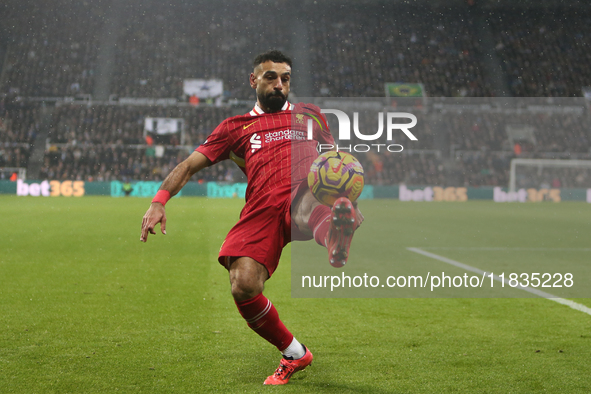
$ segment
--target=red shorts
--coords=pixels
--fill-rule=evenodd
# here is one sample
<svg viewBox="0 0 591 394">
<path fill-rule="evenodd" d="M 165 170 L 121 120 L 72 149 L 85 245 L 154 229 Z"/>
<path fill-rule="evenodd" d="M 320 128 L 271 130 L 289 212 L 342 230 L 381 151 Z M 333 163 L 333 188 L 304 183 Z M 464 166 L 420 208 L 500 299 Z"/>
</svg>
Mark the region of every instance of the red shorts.
<svg viewBox="0 0 591 394">
<path fill-rule="evenodd" d="M 303 240 L 308 240 L 313 238 L 303 234 L 296 228 L 292 229 L 291 214 L 291 204 L 305 189 L 303 183 L 293 190 L 289 187 L 269 193 L 259 201 L 246 213 L 242 213 L 239 221 L 230 231 L 221 246 L 218 261 L 228 269 L 232 258 L 241 257 L 249 257 L 265 266 L 271 277 L 278 265 L 282 250 L 292 239 Z"/>
</svg>

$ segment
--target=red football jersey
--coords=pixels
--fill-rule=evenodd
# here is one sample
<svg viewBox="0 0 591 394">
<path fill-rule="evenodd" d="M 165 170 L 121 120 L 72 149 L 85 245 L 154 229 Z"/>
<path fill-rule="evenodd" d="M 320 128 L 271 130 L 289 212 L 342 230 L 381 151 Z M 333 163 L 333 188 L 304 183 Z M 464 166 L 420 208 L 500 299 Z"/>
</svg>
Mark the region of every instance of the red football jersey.
<svg viewBox="0 0 591 394">
<path fill-rule="evenodd" d="M 334 144 L 334 140 L 327 125 L 326 119 L 317 106 L 301 103 L 294 105 L 286 102 L 283 110 L 275 113 L 264 113 L 257 105 L 250 113 L 226 119 L 216 128 L 203 144 L 196 149 L 214 163 L 229 159 L 233 159 L 247 176 L 248 184 L 245 197 L 246 203 L 243 212 L 247 212 L 252 205 L 266 194 L 279 188 L 295 188 L 306 178 L 313 160 L 318 156 L 317 143 Z M 308 119 L 312 119 L 313 129 L 312 139 L 308 140 Z"/>
</svg>

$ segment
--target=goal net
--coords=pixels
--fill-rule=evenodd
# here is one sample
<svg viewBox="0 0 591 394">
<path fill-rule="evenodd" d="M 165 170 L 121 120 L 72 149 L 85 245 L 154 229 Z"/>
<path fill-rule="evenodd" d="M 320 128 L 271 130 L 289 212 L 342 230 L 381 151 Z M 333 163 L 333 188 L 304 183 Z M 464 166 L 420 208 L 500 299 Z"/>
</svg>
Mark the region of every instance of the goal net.
<svg viewBox="0 0 591 394">
<path fill-rule="evenodd" d="M 519 189 L 526 188 L 548 189 L 551 188 L 591 188 L 591 160 L 565 160 L 543 159 L 512 159 L 510 169 L 509 191 L 513 192 Z"/>
</svg>

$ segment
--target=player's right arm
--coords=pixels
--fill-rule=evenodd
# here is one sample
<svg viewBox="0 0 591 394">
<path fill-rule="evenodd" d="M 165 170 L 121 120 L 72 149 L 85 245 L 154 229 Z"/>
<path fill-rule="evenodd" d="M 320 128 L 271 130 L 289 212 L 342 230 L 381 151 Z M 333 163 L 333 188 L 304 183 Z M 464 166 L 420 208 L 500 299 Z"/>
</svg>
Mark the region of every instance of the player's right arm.
<svg viewBox="0 0 591 394">
<path fill-rule="evenodd" d="M 185 160 L 176 166 L 165 179 L 159 189 L 159 193 L 162 191 L 168 192 L 170 197 L 176 195 L 186 184 L 194 174 L 212 164 L 212 162 L 201 152 L 195 151 Z M 155 234 L 155 225 L 161 223 L 161 232 L 166 235 L 166 220 L 165 209 L 163 203 L 153 201 L 143 218 L 140 241 L 147 242 L 148 233 Z"/>
<path fill-rule="evenodd" d="M 171 197 L 177 194 L 186 184 L 194 174 L 212 164 L 210 160 L 202 153 L 195 150 L 189 157 L 175 167 L 165 179 L 159 189 L 160 190 L 166 190 L 170 193 Z"/>
</svg>

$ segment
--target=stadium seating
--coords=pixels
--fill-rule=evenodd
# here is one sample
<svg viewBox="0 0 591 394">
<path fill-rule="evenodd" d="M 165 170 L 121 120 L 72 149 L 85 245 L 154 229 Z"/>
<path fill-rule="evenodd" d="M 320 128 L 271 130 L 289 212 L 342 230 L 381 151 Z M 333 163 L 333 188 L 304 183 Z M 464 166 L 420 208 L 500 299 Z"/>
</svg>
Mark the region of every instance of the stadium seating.
<svg viewBox="0 0 591 394">
<path fill-rule="evenodd" d="M 585 10 L 555 8 L 557 9 L 529 10 L 526 18 L 520 12 L 500 12 L 492 19 L 497 43 L 496 49 L 502 60 L 514 96 L 527 97 L 581 97 L 581 88 L 591 86 L 591 72 L 587 66 L 591 60 L 591 54 L 588 49 L 587 38 L 591 32 L 591 15 Z"/>
<path fill-rule="evenodd" d="M 67 104 L 56 107 L 53 118 L 53 126 L 48 138 L 49 147 L 42 170 L 44 177 L 60 179 L 97 180 L 115 180 L 123 177 L 146 180 L 162 180 L 174 166 L 186 158 L 192 149 L 188 147 L 200 145 L 220 121 L 231 115 L 231 108 L 201 107 L 177 107 L 98 105 Z M 172 117 L 185 119 L 185 145 L 180 147 L 180 138 L 176 137 L 168 141 L 168 146 L 161 157 L 156 156 L 154 147 L 147 143 L 143 133 L 145 117 Z M 223 163 L 222 165 L 209 168 L 199 174 L 199 179 L 209 180 L 232 181 L 240 178 L 239 169 L 232 163 Z"/>
<path fill-rule="evenodd" d="M 289 31 L 284 28 L 281 20 L 268 17 L 257 8 L 237 1 L 231 8 L 207 5 L 207 13 L 195 5 L 179 3 L 172 7 L 168 4 L 153 4 L 150 12 L 146 12 L 141 8 L 132 8 L 127 11 L 128 18 L 117 45 L 116 64 L 111 92 L 120 97 L 171 97 L 183 100 L 183 80 L 187 78 L 222 78 L 228 96 L 241 99 L 252 99 L 252 92 L 248 84 L 248 72 L 244 71 L 256 54 L 272 48 L 285 49 L 285 43 L 289 43 Z"/>
<path fill-rule="evenodd" d="M 182 86 L 184 78 L 222 78 L 225 98 L 254 101 L 245 70 L 255 54 L 273 47 L 290 52 L 294 43 L 291 27 L 283 18 L 267 18 L 258 8 L 242 4 L 205 5 L 207 13 L 188 2 L 177 1 L 165 4 L 131 4 L 122 6 L 122 17 L 114 32 L 116 41 L 109 93 L 120 98 L 175 98 L 182 103 L 176 106 L 111 104 L 88 101 L 85 105 L 70 103 L 62 98 L 94 94 L 100 49 L 110 13 L 106 3 L 59 0 L 53 3 L 7 0 L 0 14 L 0 53 L 4 54 L 0 83 L 0 167 L 28 167 L 32 146 L 39 132 L 41 112 L 40 98 L 59 97 L 59 101 L 45 101 L 45 105 L 55 105 L 47 139 L 47 148 L 40 176 L 45 178 L 99 180 L 127 178 L 161 180 L 205 138 L 221 120 L 236 113 L 230 106 L 186 106 Z M 312 74 L 312 92 L 317 96 L 340 97 L 384 97 L 384 82 L 422 83 L 428 96 L 486 97 L 494 95 L 482 64 L 483 42 L 475 11 L 468 7 L 453 9 L 428 9 L 368 2 L 362 6 L 350 5 L 336 8 L 322 3 L 297 11 L 297 17 L 307 25 L 307 46 Z M 437 128 L 428 117 L 418 113 L 420 145 L 405 144 L 406 152 L 360 155 L 369 184 L 483 185 L 507 185 L 510 158 L 590 158 L 589 114 L 510 114 L 501 118 L 488 112 L 439 114 Z M 591 59 L 585 40 L 590 35 L 591 15 L 587 10 L 562 8 L 549 12 L 532 9 L 520 13 L 494 9 L 490 13 L 494 50 L 500 59 L 511 94 L 518 97 L 581 97 L 583 87 L 591 86 L 591 72 L 585 67 Z M 143 135 L 143 119 L 147 117 L 178 117 L 185 120 L 185 140 L 171 138 L 161 156 L 156 154 Z M 232 162 L 206 169 L 200 176 L 203 180 L 236 181 L 244 177 Z M 507 136 L 507 126 L 526 124 L 534 130 L 535 140 L 521 141 L 518 153 Z M 563 170 L 558 181 L 563 185 L 585 184 L 587 176 L 574 170 Z M 293 12 L 286 1 L 264 6 L 274 13 Z"/>
<path fill-rule="evenodd" d="M 80 94 L 92 94 L 97 56 L 98 40 L 104 21 L 105 6 L 95 2 L 74 2 L 62 0 L 50 3 L 42 2 L 21 2 L 9 1 L 6 7 L 9 11 L 0 16 L 0 20 L 9 37 L 6 58 L 4 62 L 3 79 L 0 84 L 2 94 L 14 94 L 22 96 L 51 97 L 74 96 Z"/>
<path fill-rule="evenodd" d="M 490 88 L 484 83 L 481 65 L 477 56 L 479 48 L 478 36 L 467 14 L 460 10 L 460 14 L 426 10 L 375 5 L 359 10 L 353 7 L 346 7 L 342 10 L 327 11 L 312 15 L 313 23 L 309 24 L 316 94 L 322 96 L 345 97 L 384 97 L 384 82 L 424 83 L 428 96 L 491 96 Z"/>
<path fill-rule="evenodd" d="M 26 168 L 31 151 L 32 144 L 34 143 L 38 130 L 38 122 L 40 114 L 40 105 L 29 105 L 14 103 L 4 98 L 0 100 L 0 168 Z"/>
</svg>

